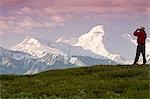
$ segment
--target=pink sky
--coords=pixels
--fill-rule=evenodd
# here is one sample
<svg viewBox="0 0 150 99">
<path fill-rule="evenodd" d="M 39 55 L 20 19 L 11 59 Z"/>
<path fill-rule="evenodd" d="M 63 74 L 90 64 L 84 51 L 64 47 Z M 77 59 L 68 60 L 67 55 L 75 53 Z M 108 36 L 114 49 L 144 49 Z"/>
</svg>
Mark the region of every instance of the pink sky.
<svg viewBox="0 0 150 99">
<path fill-rule="evenodd" d="M 149 13 L 150 11 L 150 1 L 148 0 L 0 0 L 0 1 L 2 5 L 3 6 L 7 6 L 13 8 L 16 6 L 23 4 L 26 4 L 24 5 L 29 6 L 33 8 L 37 8 L 42 9 L 44 7 L 58 8 L 69 9 L 75 8 L 79 9 L 78 8 L 83 8 L 87 10 L 92 8 L 93 9 L 102 9 L 109 8 L 113 10 L 112 8 L 116 8 L 121 9 L 137 11 L 137 9 L 139 13 L 143 13 L 143 11 L 147 13 Z M 58 10 L 60 9 L 56 9 Z M 80 9 L 81 10 L 83 9 Z"/>
<path fill-rule="evenodd" d="M 29 2 L 33 5 L 39 5 L 37 6 L 41 5 L 46 6 L 46 5 L 53 4 L 54 6 L 58 5 L 65 6 L 67 5 L 72 6 L 82 6 L 80 5 L 85 6 L 131 6 L 131 5 L 135 6 L 148 7 L 149 5 L 149 0 L 38 0 L 40 1 L 34 0 L 0 0 L 3 5 L 10 5 L 22 3 Z"/>
<path fill-rule="evenodd" d="M 135 28 L 141 26 L 146 26 L 148 33 L 150 30 L 148 21 L 150 20 L 150 1 L 148 0 L 0 0 L 0 11 L 1 9 L 0 16 L 0 35 L 3 40 L 11 38 L 19 35 L 20 38 L 23 38 L 28 35 L 37 36 L 57 38 L 63 35 L 67 37 L 76 36 L 80 35 L 82 33 L 86 32 L 92 27 L 98 24 L 102 24 L 106 26 L 106 30 L 110 31 L 114 28 L 113 32 L 131 32 L 131 30 Z M 0 43 L 0 45 L 9 45 L 9 41 L 8 44 L 4 43 Z"/>
</svg>

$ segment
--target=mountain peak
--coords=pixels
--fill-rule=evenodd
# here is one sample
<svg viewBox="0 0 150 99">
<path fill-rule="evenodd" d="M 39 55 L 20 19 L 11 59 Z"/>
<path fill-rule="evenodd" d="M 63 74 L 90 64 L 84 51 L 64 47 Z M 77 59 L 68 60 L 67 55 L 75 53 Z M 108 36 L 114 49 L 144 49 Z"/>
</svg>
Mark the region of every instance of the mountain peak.
<svg viewBox="0 0 150 99">
<path fill-rule="evenodd" d="M 22 41 L 22 42 L 17 45 L 27 44 L 39 46 L 41 45 L 39 41 L 38 40 L 38 39 L 28 36 Z"/>
<path fill-rule="evenodd" d="M 104 34 L 104 32 L 103 25 L 96 25 L 98 26 L 94 26 L 89 32 L 91 34 Z"/>
<path fill-rule="evenodd" d="M 38 43 L 38 40 L 35 38 L 28 36 L 27 36 L 24 41 L 27 41 L 29 43 L 34 43 L 32 44 Z"/>
<path fill-rule="evenodd" d="M 110 55 L 109 54 L 106 49 L 103 43 L 103 38 L 104 32 L 103 25 L 98 25 L 94 27 L 86 34 L 84 34 L 80 36 L 78 42 L 74 45 L 77 46 L 81 46 L 85 49 L 91 50 L 93 52 L 99 55 L 106 56 Z"/>
</svg>

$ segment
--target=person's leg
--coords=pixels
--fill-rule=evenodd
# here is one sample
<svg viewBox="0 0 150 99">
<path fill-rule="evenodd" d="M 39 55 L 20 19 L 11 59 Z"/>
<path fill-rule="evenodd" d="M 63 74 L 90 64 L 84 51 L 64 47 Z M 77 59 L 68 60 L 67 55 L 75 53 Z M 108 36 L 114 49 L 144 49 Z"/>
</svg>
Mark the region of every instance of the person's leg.
<svg viewBox="0 0 150 99">
<path fill-rule="evenodd" d="M 138 44 L 136 51 L 136 55 L 135 60 L 133 64 L 136 64 L 138 62 L 140 54 L 140 45 Z"/>
<path fill-rule="evenodd" d="M 147 63 L 146 62 L 145 51 L 145 45 L 143 45 L 142 48 L 142 52 L 143 60 L 143 64 Z"/>
</svg>

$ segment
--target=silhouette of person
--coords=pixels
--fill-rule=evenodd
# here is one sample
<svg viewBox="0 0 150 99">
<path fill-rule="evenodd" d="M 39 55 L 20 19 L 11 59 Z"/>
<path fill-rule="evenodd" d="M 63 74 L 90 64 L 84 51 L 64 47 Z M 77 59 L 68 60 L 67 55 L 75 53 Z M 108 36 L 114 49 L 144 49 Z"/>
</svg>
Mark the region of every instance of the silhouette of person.
<svg viewBox="0 0 150 99">
<path fill-rule="evenodd" d="M 133 36 L 137 36 L 137 43 L 138 45 L 137 46 L 135 59 L 133 65 L 139 64 L 137 63 L 139 59 L 140 53 L 142 53 L 143 59 L 143 64 L 147 63 L 146 62 L 145 51 L 145 46 L 147 35 L 145 31 L 145 29 L 146 28 L 142 27 L 141 28 L 136 30 L 133 34 L 135 35 Z"/>
</svg>

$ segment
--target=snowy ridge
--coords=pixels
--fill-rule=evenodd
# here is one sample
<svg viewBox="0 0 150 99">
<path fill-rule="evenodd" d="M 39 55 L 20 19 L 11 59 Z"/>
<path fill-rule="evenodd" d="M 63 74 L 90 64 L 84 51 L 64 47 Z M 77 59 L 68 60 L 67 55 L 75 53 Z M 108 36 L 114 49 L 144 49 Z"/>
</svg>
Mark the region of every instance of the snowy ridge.
<svg viewBox="0 0 150 99">
<path fill-rule="evenodd" d="M 24 41 L 18 44 L 17 45 L 10 48 L 11 50 L 18 51 L 26 52 L 34 56 L 41 57 L 45 56 L 48 52 L 49 53 L 59 55 L 64 55 L 65 57 L 66 53 L 65 55 L 61 50 L 54 48 L 46 46 L 45 45 L 40 43 L 41 42 L 37 41 L 39 40 L 31 37 L 26 37 Z"/>
<path fill-rule="evenodd" d="M 83 66 L 87 66 L 99 64 L 114 64 L 116 63 L 108 59 L 98 59 L 85 56 L 65 56 L 53 54 L 48 53 L 44 56 L 42 57 L 38 57 L 30 55 L 30 54 L 17 51 L 7 50 L 9 49 L 0 48 L 0 74 L 35 74 L 46 70 L 55 69 L 61 69 L 77 67 Z"/>
<path fill-rule="evenodd" d="M 56 43 L 63 42 L 67 44 L 72 45 L 76 44 L 78 41 L 78 39 L 76 38 L 72 38 L 68 40 L 67 40 L 63 37 L 61 37 L 57 39 L 56 42 Z"/>
<path fill-rule="evenodd" d="M 38 39 L 30 37 L 26 37 L 24 41 L 20 43 L 15 46 L 14 46 L 9 49 L 16 51 L 26 52 L 32 55 L 32 56 L 43 57 L 48 54 L 60 55 L 65 56 L 89 56 L 95 58 L 101 59 L 104 58 L 106 59 L 106 57 L 96 54 L 93 52 L 87 49 L 87 50 L 79 46 L 73 46 L 64 42 L 53 42 L 51 41 Z"/>
</svg>

